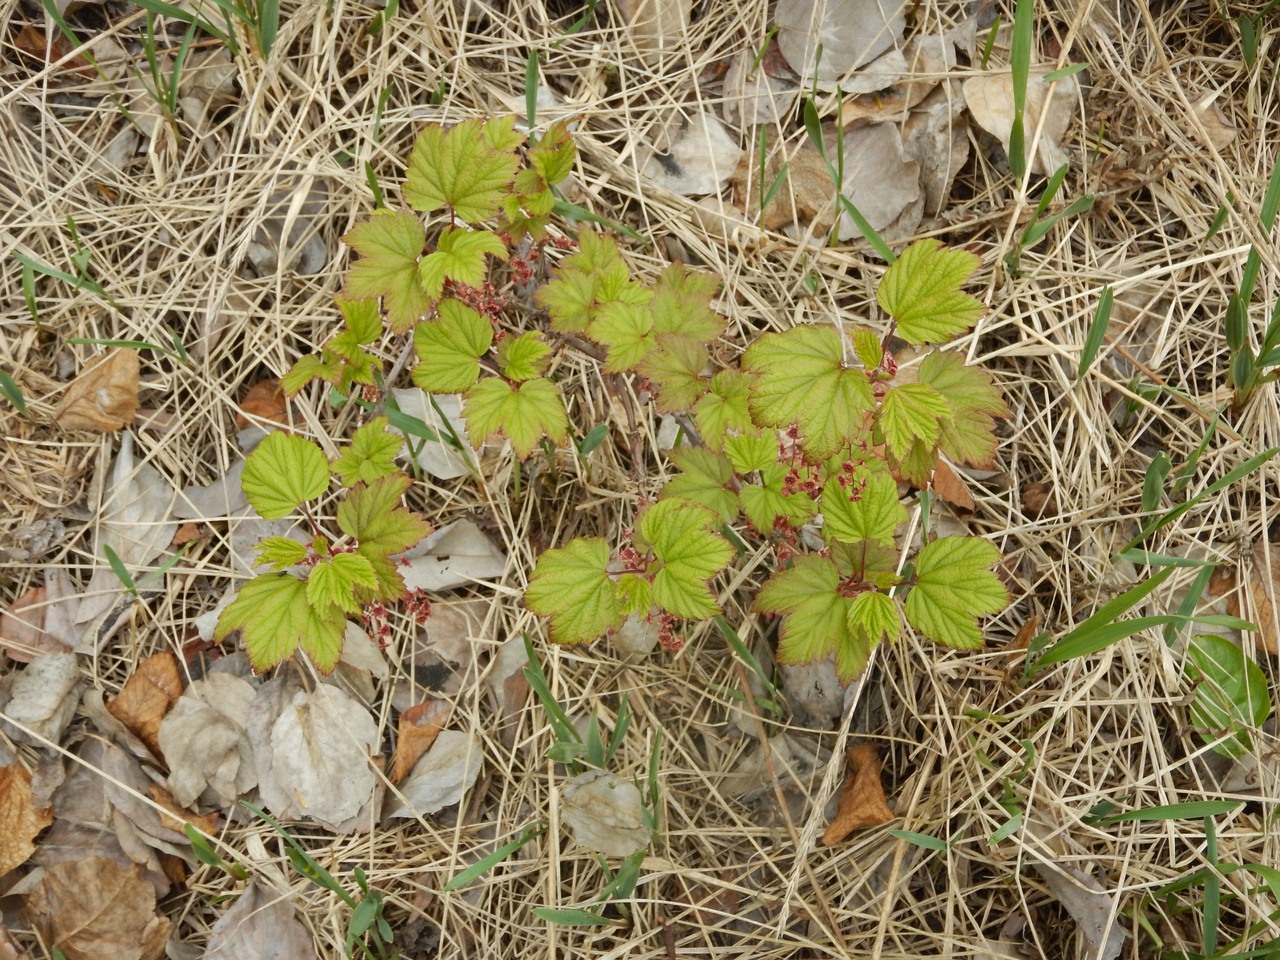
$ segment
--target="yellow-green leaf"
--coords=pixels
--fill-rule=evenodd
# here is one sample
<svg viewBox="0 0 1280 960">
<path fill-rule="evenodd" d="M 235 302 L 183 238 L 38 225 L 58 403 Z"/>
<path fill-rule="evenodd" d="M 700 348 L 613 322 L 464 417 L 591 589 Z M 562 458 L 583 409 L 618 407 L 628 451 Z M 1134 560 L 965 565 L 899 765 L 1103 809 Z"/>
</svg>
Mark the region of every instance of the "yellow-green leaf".
<svg viewBox="0 0 1280 960">
<path fill-rule="evenodd" d="M 352 228 L 342 239 L 361 256 L 349 268 L 343 294 L 349 299 L 381 298 L 392 329 L 399 334 L 404 332 L 423 315 L 429 312 L 434 301 L 420 286 L 417 278 L 418 262 L 425 244 L 425 228 L 414 215 L 400 211 L 378 210 Z"/>
<path fill-rule="evenodd" d="M 967 251 L 944 248 L 939 240 L 920 240 L 906 248 L 886 272 L 877 289 L 877 301 L 884 310 L 897 321 L 897 333 L 911 344 L 945 343 L 971 327 L 981 316 L 984 309 L 980 301 L 960 290 L 979 266 L 981 258 Z"/>
<path fill-rule="evenodd" d="M 330 475 L 327 460 L 318 446 L 310 441 L 277 430 L 266 437 L 247 459 L 242 478 L 242 486 L 251 506 L 265 519 L 280 519 L 293 513 L 300 503 L 317 497 L 327 489 Z"/>
<path fill-rule="evenodd" d="M 544 378 L 529 380 L 512 387 L 500 378 L 485 378 L 466 391 L 464 410 L 469 435 L 477 445 L 498 432 L 506 436 L 521 459 L 529 457 L 542 437 L 546 436 L 555 443 L 564 443 L 568 433 L 568 422 L 562 398 L 554 383 Z"/>
<path fill-rule="evenodd" d="M 434 393 L 459 393 L 474 385 L 480 374 L 479 359 L 489 350 L 493 337 L 492 323 L 473 309 L 450 297 L 441 301 L 438 310 L 438 319 L 418 324 L 414 332 L 414 346 L 420 361 L 412 373 L 413 382 L 422 389 Z"/>
<path fill-rule="evenodd" d="M 609 546 L 605 540 L 597 538 L 571 540 L 565 547 L 546 551 L 538 560 L 525 595 L 526 605 L 534 612 L 551 618 L 551 640 L 564 644 L 588 643 L 622 624 L 625 615 L 616 584 L 610 578 L 607 571 L 610 558 Z"/>
<path fill-rule="evenodd" d="M 916 583 L 907 596 L 905 607 L 908 622 L 923 635 L 946 646 L 963 649 L 980 648 L 984 643 L 977 617 L 1000 612 L 1008 605 L 1008 593 L 991 568 L 1000 560 L 999 550 L 990 542 L 978 537 L 942 537 L 923 547 L 916 560 Z"/>
<path fill-rule="evenodd" d="M 520 139 L 512 134 L 513 117 L 486 122 L 478 119 L 465 120 L 448 130 L 437 124 L 430 125 L 419 135 L 411 151 L 404 190 L 404 198 L 416 210 L 429 213 L 447 206 L 457 218 L 472 224 L 479 223 L 494 215 L 503 199 L 508 194 L 518 166 L 518 158 L 514 151 Z"/>
</svg>

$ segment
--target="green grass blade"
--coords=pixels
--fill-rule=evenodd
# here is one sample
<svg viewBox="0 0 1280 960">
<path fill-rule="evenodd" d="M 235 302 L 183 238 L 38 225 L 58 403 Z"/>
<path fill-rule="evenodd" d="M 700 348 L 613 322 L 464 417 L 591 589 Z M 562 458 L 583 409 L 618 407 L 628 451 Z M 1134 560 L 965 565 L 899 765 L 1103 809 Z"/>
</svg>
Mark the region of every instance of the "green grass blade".
<svg viewBox="0 0 1280 960">
<path fill-rule="evenodd" d="M 641 243 L 647 243 L 646 238 L 631 228 L 619 222 L 598 215 L 578 205 L 560 198 L 556 198 L 553 208 L 553 212 L 558 215 L 570 220 L 593 223 L 608 227 L 629 237 Z"/>
<path fill-rule="evenodd" d="M 138 593 L 137 586 L 127 567 L 119 556 L 109 544 L 103 544 L 103 550 L 106 558 L 111 568 L 125 588 L 127 592 L 136 597 Z"/>
<path fill-rule="evenodd" d="M 6 372 L 0 371 L 0 391 L 11 405 L 25 415 L 30 415 L 23 395 L 20 388 L 14 379 Z"/>
<path fill-rule="evenodd" d="M 1043 81 L 1047 84 L 1056 82 L 1074 75 L 1083 71 L 1089 68 L 1089 62 L 1081 62 L 1079 63 L 1073 63 L 1048 73 L 1043 77 Z"/>
<path fill-rule="evenodd" d="M 535 50 L 531 50 L 526 60 L 525 83 L 525 93 L 526 121 L 531 141 L 536 123 L 539 78 L 540 74 L 539 53 Z"/>
<path fill-rule="evenodd" d="M 1099 823 L 1106 824 L 1129 821 L 1148 822 L 1211 817 L 1234 812 L 1242 805 L 1244 801 L 1214 800 L 1203 800 L 1150 807 L 1102 817 Z"/>
<path fill-rule="evenodd" d="M 544 821 L 527 827 L 514 839 L 457 874 L 447 882 L 443 888 L 443 892 L 451 892 L 467 886 L 521 848 L 531 840 L 546 832 L 548 826 Z"/>
<path fill-rule="evenodd" d="M 1259 220 L 1264 234 L 1269 234 L 1280 211 L 1280 159 L 1277 159 L 1271 174 L 1260 211 Z M 1261 266 L 1261 255 L 1255 246 L 1251 246 L 1241 280 L 1240 295 L 1247 304 L 1251 300 L 1258 273 Z"/>
<path fill-rule="evenodd" d="M 542 920 L 564 926 L 576 927 L 589 926 L 611 926 L 617 922 L 592 911 L 577 909 L 559 909 L 544 907 L 534 907 L 532 912 Z"/>
<path fill-rule="evenodd" d="M 948 842 L 939 838 L 906 830 L 893 829 L 888 831 L 891 836 L 925 849 L 941 852 L 948 849 Z"/>
<path fill-rule="evenodd" d="M 1114 302 L 1114 292 L 1110 285 L 1103 289 L 1092 321 L 1087 332 L 1077 371 L 1078 379 L 1083 378 L 1092 365 L 1103 342 L 1109 324 Z"/>
<path fill-rule="evenodd" d="M 1154 532 L 1179 518 L 1193 508 L 1201 501 L 1217 493 L 1256 470 L 1274 457 L 1280 451 L 1280 447 L 1274 447 L 1253 457 L 1229 471 L 1207 487 L 1200 493 L 1162 515 L 1147 522 L 1136 537 L 1125 546 L 1126 550 L 1138 545 Z"/>
<path fill-rule="evenodd" d="M 1065 208 L 1041 220 L 1035 220 L 1027 228 L 1023 235 L 1022 246 L 1032 246 L 1040 241 L 1058 221 L 1064 218 L 1078 215 L 1091 209 L 1095 201 L 1095 194 L 1086 194 L 1077 198 Z"/>
<path fill-rule="evenodd" d="M 1009 160 L 1011 172 L 1019 183 L 1024 179 L 1026 168 L 1024 115 L 1030 63 L 1032 53 L 1035 7 L 1034 0 L 1017 0 L 1011 42 L 1011 66 L 1015 115 L 1010 137 Z"/>
</svg>

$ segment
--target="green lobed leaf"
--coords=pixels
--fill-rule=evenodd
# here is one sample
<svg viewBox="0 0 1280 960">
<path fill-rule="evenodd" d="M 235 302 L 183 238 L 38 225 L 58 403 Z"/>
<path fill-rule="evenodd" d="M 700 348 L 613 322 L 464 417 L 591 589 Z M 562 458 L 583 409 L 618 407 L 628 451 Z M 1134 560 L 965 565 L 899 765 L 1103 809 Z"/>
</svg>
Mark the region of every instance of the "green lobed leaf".
<svg viewBox="0 0 1280 960">
<path fill-rule="evenodd" d="M 341 530 L 358 542 L 358 553 L 367 558 L 384 558 L 412 547 L 431 532 L 431 527 L 423 518 L 401 506 L 400 501 L 412 481 L 401 473 L 355 485 L 346 498 L 338 507 L 336 519 Z"/>
<path fill-rule="evenodd" d="M 895 457 L 902 458 L 907 454 L 915 440 L 919 440 L 925 447 L 932 448 L 939 437 L 942 422 L 952 419 L 952 407 L 933 387 L 925 383 L 904 383 L 887 389 L 878 410 L 876 421 L 882 431 L 887 445 Z"/>
<path fill-rule="evenodd" d="M 543 375 L 547 369 L 551 350 L 540 333 L 530 331 L 518 336 L 505 338 L 499 343 L 496 353 L 496 359 L 504 377 L 516 382 L 534 379 Z"/>
<path fill-rule="evenodd" d="M 555 272 L 555 276 L 537 291 L 534 299 L 550 312 L 552 330 L 565 334 L 585 332 L 604 304 L 617 301 L 633 303 L 648 301 L 652 293 L 631 282 L 629 270 L 612 237 L 584 228 L 579 235 L 579 251 L 564 259 Z"/>
<path fill-rule="evenodd" d="M 728 487 L 733 481 L 733 469 L 726 458 L 704 447 L 686 445 L 672 449 L 668 456 L 681 472 L 671 479 L 662 489 L 659 499 L 681 498 L 699 503 L 714 511 L 720 524 L 730 523 L 738 514 L 738 495 Z"/>
<path fill-rule="evenodd" d="M 242 488 L 252 507 L 265 519 L 280 519 L 293 513 L 301 502 L 317 497 L 327 489 L 330 475 L 328 462 L 319 447 L 310 441 L 279 431 L 268 434 L 247 458 L 242 478 Z"/>
<path fill-rule="evenodd" d="M 257 562 L 261 565 L 266 565 L 277 571 L 299 564 L 306 558 L 308 552 L 307 545 L 286 537 L 272 536 L 259 541 L 255 548 L 258 552 Z"/>
<path fill-rule="evenodd" d="M 418 265 L 418 280 L 421 287 L 430 297 L 437 298 L 442 294 L 446 280 L 472 287 L 481 287 L 488 276 L 487 254 L 504 261 L 508 258 L 507 248 L 501 239 L 488 231 L 445 228 L 438 240 L 436 250 L 423 258 Z"/>
<path fill-rule="evenodd" d="M 655 337 L 655 347 L 636 366 L 637 373 L 649 380 L 657 392 L 655 406 L 659 413 L 669 413 L 690 409 L 701 396 L 707 392 L 710 383 L 700 375 L 709 361 L 709 353 L 703 344 L 689 337 L 676 334 L 660 334 Z"/>
<path fill-rule="evenodd" d="M 382 320 L 377 299 L 369 298 L 353 300 L 338 295 L 334 300 L 343 316 L 344 324 L 354 337 L 357 343 L 365 345 L 373 343 L 382 333 Z"/>
<path fill-rule="evenodd" d="M 864 591 L 853 598 L 847 610 L 848 625 L 852 631 L 861 632 L 866 638 L 872 649 L 885 639 L 895 643 L 900 635 L 902 623 L 898 604 L 888 595 L 873 591 Z"/>
<path fill-rule="evenodd" d="M 551 640 L 564 644 L 586 644 L 622 624 L 625 615 L 617 586 L 607 573 L 610 556 L 608 542 L 599 538 L 579 538 L 571 541 L 564 547 L 546 551 L 539 557 L 525 594 L 526 605 L 534 612 L 551 619 Z"/>
<path fill-rule="evenodd" d="M 810 663 L 834 655 L 840 680 L 847 685 L 864 670 L 871 651 L 867 634 L 851 630 L 849 624 L 850 599 L 839 593 L 840 576 L 833 561 L 819 556 L 801 555 L 794 558 L 791 568 L 777 572 L 762 586 L 755 599 L 754 609 L 760 612 L 782 616 L 777 655 L 778 662 L 795 665 Z"/>
<path fill-rule="evenodd" d="M 595 319 L 591 322 L 587 332 L 590 337 L 607 347 L 605 371 L 609 373 L 621 373 L 630 370 L 650 353 L 656 345 L 648 296 L 628 301 L 613 301 L 602 304 Z"/>
<path fill-rule="evenodd" d="M 864 466 L 855 470 L 850 488 L 846 490 L 835 476 L 826 482 L 822 492 L 823 534 L 827 538 L 850 543 L 866 540 L 885 545 L 893 544 L 897 527 L 909 518 L 906 509 L 899 501 L 896 481 L 885 472 L 872 473 Z"/>
<path fill-rule="evenodd" d="M 348 299 L 381 298 L 393 332 L 403 333 L 432 308 L 433 300 L 420 286 L 417 278 L 418 262 L 425 244 L 425 228 L 414 215 L 400 211 L 376 210 L 365 220 L 355 225 L 343 238 L 343 242 L 360 254 L 360 258 L 349 267 L 343 294 Z"/>
<path fill-rule="evenodd" d="M 724 439 L 724 451 L 736 472 L 743 475 L 765 469 L 778 463 L 779 453 L 776 437 L 761 432 L 727 435 Z"/>
<path fill-rule="evenodd" d="M 881 339 L 870 330 L 862 329 L 855 329 L 851 334 L 854 351 L 859 360 L 868 371 L 878 369 L 881 365 L 884 357 Z"/>
<path fill-rule="evenodd" d="M 404 444 L 403 438 L 399 435 L 388 431 L 388 417 L 378 417 L 358 429 L 353 436 L 351 443 L 331 465 L 332 472 L 342 478 L 342 485 L 349 488 L 358 482 L 368 482 L 399 472 L 395 460 Z"/>
<path fill-rule="evenodd" d="M 684 264 L 674 263 L 664 269 L 655 283 L 650 309 L 653 330 L 659 334 L 680 334 L 701 342 L 708 342 L 718 337 L 724 329 L 724 320 L 712 310 L 710 304 L 720 285 L 718 280 L 711 275 L 690 270 Z"/>
<path fill-rule="evenodd" d="M 967 251 L 944 248 L 939 240 L 920 240 L 907 247 L 886 272 L 877 289 L 877 302 L 897 323 L 897 333 L 911 344 L 945 343 L 971 327 L 981 316 L 984 310 L 981 302 L 960 290 L 980 265 L 980 258 Z"/>
<path fill-rule="evenodd" d="M 826 327 L 800 326 L 782 333 L 763 334 L 742 356 L 742 368 L 756 374 L 749 402 L 755 423 L 780 428 L 797 426 L 806 455 L 814 462 L 828 459 L 862 434 L 865 417 L 875 407 L 870 382 L 865 372 L 843 368 L 840 338 L 834 330 Z"/>
<path fill-rule="evenodd" d="M 696 425 L 704 443 L 713 450 L 721 450 L 730 432 L 740 434 L 756 434 L 760 432 L 752 420 L 749 406 L 752 378 L 750 374 L 730 369 L 717 373 L 711 380 L 709 391 L 697 400 L 693 408 Z M 774 450 L 776 460 L 776 442 Z"/>
<path fill-rule="evenodd" d="M 330 610 L 318 611 L 308 602 L 306 583 L 287 574 L 273 573 L 258 576 L 241 587 L 235 599 L 221 612 L 214 631 L 215 638 L 222 641 L 231 631 L 240 630 L 253 668 L 260 673 L 275 667 L 289 658 L 300 648 L 311 657 L 320 671 L 327 674 L 335 668 L 340 659 L 346 619 Z"/>
<path fill-rule="evenodd" d="M 976 649 L 984 643 L 977 621 L 978 617 L 999 612 L 1009 604 L 1007 591 L 991 568 L 1000 560 L 1000 552 L 993 543 L 977 537 L 942 537 L 923 547 L 915 561 L 916 583 L 907 596 L 905 609 L 908 622 L 925 636 L 946 646 L 962 649 Z"/>
<path fill-rule="evenodd" d="M 364 588 L 368 591 L 377 587 L 378 581 L 370 561 L 365 557 L 352 553 L 340 553 L 319 562 L 312 568 L 306 583 L 307 598 L 310 605 L 318 611 L 325 611 L 330 606 L 335 606 L 347 614 L 359 614 L 363 605 L 358 598 L 358 588 Z"/>
<path fill-rule="evenodd" d="M 505 434 L 520 460 L 528 458 L 544 435 L 557 444 L 565 442 L 568 434 L 568 421 L 562 398 L 555 384 L 545 378 L 527 380 L 514 388 L 499 378 L 487 378 L 475 384 L 465 394 L 464 412 L 470 437 L 477 445 L 497 433 Z"/>
<path fill-rule="evenodd" d="M 652 580 L 653 602 L 667 612 L 684 619 L 703 619 L 721 612 L 707 584 L 708 580 L 720 572 L 734 556 L 733 546 L 718 534 L 710 531 L 717 523 L 716 514 L 709 508 L 690 501 L 670 499 L 660 501 L 646 508 L 639 518 L 635 540 L 638 545 L 648 544 L 660 565 Z"/>
<path fill-rule="evenodd" d="M 555 185 L 571 174 L 576 155 L 576 149 L 570 132 L 564 121 L 556 121 L 546 131 L 538 141 L 529 151 L 529 162 L 545 184 Z"/>
<path fill-rule="evenodd" d="M 475 384 L 480 374 L 479 360 L 490 348 L 493 338 L 492 324 L 472 308 L 450 297 L 440 302 L 437 319 L 419 324 L 414 332 L 414 346 L 420 361 L 412 373 L 413 382 L 423 390 L 433 393 L 460 393 Z"/>
<path fill-rule="evenodd" d="M 966 366 L 961 354 L 951 351 L 934 351 L 921 362 L 918 373 L 920 383 L 929 385 L 945 399 L 952 409 L 952 418 L 941 422 L 939 447 L 952 461 L 986 469 L 992 467 L 998 442 L 995 433 L 995 419 L 1011 417 L 1009 409 L 987 373 L 976 367 Z"/>
<path fill-rule="evenodd" d="M 441 125 L 429 125 L 417 138 L 410 154 L 404 191 L 405 200 L 416 210 L 429 213 L 447 206 L 457 218 L 472 224 L 479 223 L 494 215 L 508 193 L 519 163 L 515 150 L 521 139 L 513 133 L 514 117 L 486 121 L 478 119 L 465 120 L 446 131 Z"/>
<path fill-rule="evenodd" d="M 321 379 L 336 385 L 340 376 L 341 362 L 327 363 L 318 355 L 306 355 L 299 358 L 281 379 L 281 387 L 287 397 L 293 398 L 314 379 Z"/>
</svg>

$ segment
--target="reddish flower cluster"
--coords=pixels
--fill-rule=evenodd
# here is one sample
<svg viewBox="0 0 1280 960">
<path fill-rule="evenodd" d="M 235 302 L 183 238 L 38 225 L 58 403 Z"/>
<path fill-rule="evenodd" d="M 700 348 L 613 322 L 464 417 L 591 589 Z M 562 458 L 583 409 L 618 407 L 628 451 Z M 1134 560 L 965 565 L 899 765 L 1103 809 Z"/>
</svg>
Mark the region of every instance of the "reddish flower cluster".
<svg viewBox="0 0 1280 960">
<path fill-rule="evenodd" d="M 678 652 L 684 648 L 686 641 L 683 636 L 675 632 L 676 618 L 669 613 L 660 613 L 658 617 L 659 633 L 657 642 L 661 648 L 673 653 Z"/>
<path fill-rule="evenodd" d="M 431 615 L 431 603 L 425 592 L 418 588 L 409 589 L 406 596 L 402 602 L 405 612 L 411 616 L 418 625 L 424 625 Z"/>
<path fill-rule="evenodd" d="M 518 250 L 512 253 L 508 262 L 512 282 L 518 286 L 527 286 L 534 282 L 534 270 L 535 266 L 541 258 L 541 245 L 531 245 L 527 251 L 522 252 Z"/>
<path fill-rule="evenodd" d="M 449 295 L 483 315 L 495 320 L 501 317 L 508 304 L 508 298 L 497 289 L 492 282 L 486 281 L 481 287 L 477 288 L 450 281 L 448 286 Z"/>
<path fill-rule="evenodd" d="M 387 607 L 381 601 L 376 601 L 365 606 L 361 614 L 361 620 L 370 636 L 378 645 L 380 649 L 385 649 L 390 641 L 392 631 Z"/>
</svg>

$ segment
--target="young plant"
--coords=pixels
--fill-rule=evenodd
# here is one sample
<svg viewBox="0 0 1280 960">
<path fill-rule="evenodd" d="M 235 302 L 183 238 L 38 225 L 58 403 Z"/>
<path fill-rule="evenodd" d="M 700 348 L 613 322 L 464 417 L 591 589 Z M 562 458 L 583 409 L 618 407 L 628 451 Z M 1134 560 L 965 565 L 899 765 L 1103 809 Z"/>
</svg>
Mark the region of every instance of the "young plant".
<svg viewBox="0 0 1280 960">
<path fill-rule="evenodd" d="M 1004 258 L 1006 266 L 1012 276 L 1021 277 L 1021 259 L 1024 251 L 1036 245 L 1058 221 L 1085 213 L 1092 208 L 1095 198 L 1093 194 L 1086 194 L 1077 198 L 1061 210 L 1045 217 L 1045 213 L 1061 188 L 1069 169 L 1069 164 L 1062 164 L 1048 180 L 1032 218 Z"/>
<path fill-rule="evenodd" d="M 903 617 L 922 634 L 951 647 L 972 648 L 983 644 L 977 618 L 1004 608 L 1008 594 L 991 569 L 1000 557 L 995 545 L 976 537 L 944 537 L 925 544 L 904 571 L 895 535 L 908 514 L 897 493 L 900 480 L 925 488 L 941 455 L 958 462 L 989 465 L 995 452 L 995 421 L 1009 412 L 985 373 L 965 366 L 960 354 L 934 350 L 913 370 L 901 372 L 887 345 L 894 334 L 915 345 L 946 342 L 966 329 L 981 315 L 982 305 L 959 289 L 978 264 L 975 256 L 927 241 L 908 247 L 886 272 L 876 298 L 891 320 L 888 331 L 854 330 L 849 338 L 857 364 L 845 363 L 845 344 L 838 330 L 813 325 L 763 335 L 744 352 L 739 365 L 702 375 L 721 322 L 708 308 L 712 288 L 703 279 L 670 267 L 651 293 L 629 282 L 611 241 L 584 233 L 581 252 L 568 258 L 538 298 L 551 310 L 551 327 L 577 333 L 606 347 L 606 372 L 634 371 L 645 377 L 660 412 L 688 411 L 698 438 L 670 455 L 680 472 L 637 517 L 635 530 L 614 554 L 604 539 L 580 539 L 545 553 L 538 562 L 525 597 L 529 608 L 550 618 L 553 641 L 584 644 L 618 628 L 629 614 L 658 619 L 664 646 L 677 646 L 676 621 L 706 619 L 720 613 L 708 584 L 737 554 L 721 531 L 745 519 L 748 534 L 772 544 L 779 567 L 755 595 L 755 610 L 782 617 L 778 659 L 789 664 L 833 657 L 845 683 L 859 674 L 876 644 L 900 635 Z M 816 554 L 800 550 L 799 528 L 820 516 L 827 546 Z"/>
<path fill-rule="evenodd" d="M 720 614 L 710 582 L 737 557 L 740 530 L 774 548 L 780 567 L 756 595 L 756 610 L 782 617 L 781 659 L 798 663 L 835 654 L 842 679 L 856 677 L 876 643 L 900 634 L 903 615 L 917 630 L 950 647 L 981 646 L 977 617 L 1002 609 L 1008 596 L 991 568 L 1000 556 L 992 543 L 956 536 L 926 543 L 905 567 L 894 535 L 908 513 L 898 498 L 899 481 L 926 488 L 939 459 L 989 466 L 995 453 L 995 421 L 1009 412 L 987 376 L 954 353 L 935 350 L 901 374 L 888 346 L 893 334 L 917 346 L 946 343 L 979 318 L 982 306 L 959 289 L 978 265 L 976 256 L 928 241 L 912 245 L 891 265 L 877 295 L 891 322 L 884 332 L 806 326 L 758 337 L 736 365 L 711 365 L 711 349 L 725 322 L 710 306 L 719 284 L 712 278 L 672 264 L 651 285 L 634 278 L 613 237 L 584 228 L 547 283 L 537 284 L 549 247 L 547 225 L 562 205 L 552 188 L 572 170 L 575 149 L 566 127 L 554 124 L 536 143 L 525 142 L 510 117 L 425 128 L 412 149 L 402 196 L 412 210 L 380 209 L 352 228 L 344 239 L 361 256 L 351 266 L 341 301 L 345 329 L 286 375 L 283 386 L 291 396 L 318 378 L 346 397 L 361 389 L 364 403 L 380 406 L 382 370 L 369 346 L 384 336 L 411 336 L 418 361 L 411 379 L 428 394 L 459 394 L 471 444 L 502 435 L 521 460 L 570 440 L 569 419 L 552 364 L 559 349 L 587 349 L 607 374 L 636 376 L 659 414 L 685 414 L 691 442 L 671 453 L 679 474 L 655 502 L 643 506 L 622 543 L 584 537 L 544 553 L 525 594 L 529 608 L 550 618 L 552 638 L 560 643 L 590 643 L 634 615 L 658 620 L 662 645 L 678 648 L 677 624 Z M 528 327 L 529 310 L 509 311 L 504 278 L 545 311 L 546 326 Z M 821 516 L 827 548 L 812 554 L 799 551 L 799 528 Z M 324 488 L 319 470 L 314 491 L 294 490 L 277 508 L 287 511 Z"/>
<path fill-rule="evenodd" d="M 408 595 L 394 557 L 430 533 L 430 525 L 399 504 L 411 481 L 393 463 L 403 440 L 386 430 L 388 420 L 378 417 L 359 429 L 343 454 L 330 463 L 316 444 L 281 431 L 268 435 L 247 459 L 242 484 L 250 505 L 264 519 L 281 519 L 294 514 L 301 505 L 313 538 L 307 543 L 281 536 L 270 536 L 258 543 L 258 563 L 272 568 L 241 587 L 234 601 L 222 611 L 214 631 L 218 640 L 239 629 L 255 671 L 271 669 L 301 649 L 324 674 L 332 671 L 340 660 L 347 621 Z M 321 526 L 314 511 L 303 505 L 325 494 L 336 477 L 346 496 L 336 509 L 336 533 Z"/>
</svg>

